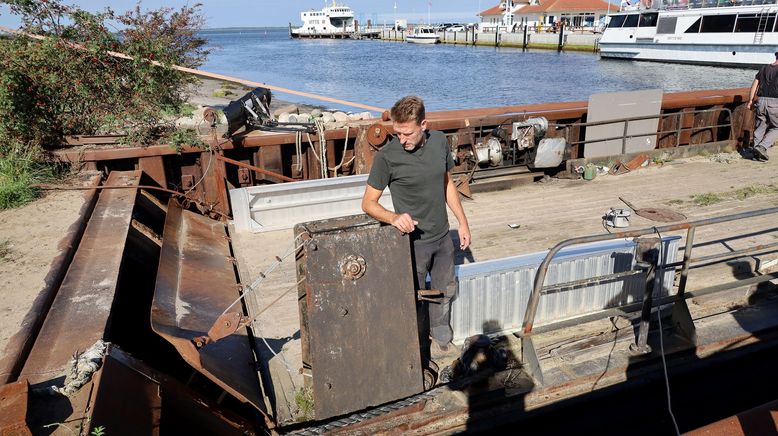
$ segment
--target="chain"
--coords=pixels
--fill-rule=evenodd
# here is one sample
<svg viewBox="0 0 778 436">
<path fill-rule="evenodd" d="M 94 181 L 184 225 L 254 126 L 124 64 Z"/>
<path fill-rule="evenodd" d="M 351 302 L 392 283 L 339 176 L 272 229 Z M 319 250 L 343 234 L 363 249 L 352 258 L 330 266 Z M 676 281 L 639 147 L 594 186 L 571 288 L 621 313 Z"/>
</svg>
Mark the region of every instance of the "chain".
<svg viewBox="0 0 778 436">
<path fill-rule="evenodd" d="M 289 433 L 295 435 L 307 436 L 320 435 L 326 432 L 344 428 L 353 425 L 363 422 L 367 420 L 379 417 L 431 398 L 437 395 L 447 388 L 444 384 L 436 388 L 396 402 L 373 408 L 362 412 L 355 413 L 347 417 L 338 419 L 315 427 L 310 427 Z"/>
</svg>

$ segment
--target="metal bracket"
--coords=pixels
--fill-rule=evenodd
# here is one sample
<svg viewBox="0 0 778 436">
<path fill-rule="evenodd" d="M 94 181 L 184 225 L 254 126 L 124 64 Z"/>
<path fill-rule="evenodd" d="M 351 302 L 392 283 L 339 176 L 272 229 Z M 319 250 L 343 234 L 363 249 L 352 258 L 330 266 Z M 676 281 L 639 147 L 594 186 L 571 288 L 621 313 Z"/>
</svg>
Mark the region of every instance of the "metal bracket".
<svg viewBox="0 0 778 436">
<path fill-rule="evenodd" d="M 439 303 L 441 298 L 444 296 L 444 292 L 437 290 L 417 290 L 417 301 L 423 301 L 434 302 Z"/>
<path fill-rule="evenodd" d="M 192 340 L 196 348 L 199 349 L 211 342 L 217 341 L 234 333 L 241 327 L 245 327 L 250 323 L 250 319 L 237 312 L 230 312 L 220 315 L 209 330 L 206 336 L 201 336 L 197 337 Z"/>
</svg>

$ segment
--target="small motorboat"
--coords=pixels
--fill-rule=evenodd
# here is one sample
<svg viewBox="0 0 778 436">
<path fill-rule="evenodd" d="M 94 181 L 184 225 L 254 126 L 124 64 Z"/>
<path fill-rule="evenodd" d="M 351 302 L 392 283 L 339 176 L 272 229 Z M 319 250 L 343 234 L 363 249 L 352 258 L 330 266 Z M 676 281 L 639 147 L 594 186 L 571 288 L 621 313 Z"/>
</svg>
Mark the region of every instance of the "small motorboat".
<svg viewBox="0 0 778 436">
<path fill-rule="evenodd" d="M 429 27 L 416 27 L 411 34 L 406 36 L 406 41 L 411 43 L 426 44 L 435 44 L 439 42 L 439 37 L 433 28 Z"/>
</svg>

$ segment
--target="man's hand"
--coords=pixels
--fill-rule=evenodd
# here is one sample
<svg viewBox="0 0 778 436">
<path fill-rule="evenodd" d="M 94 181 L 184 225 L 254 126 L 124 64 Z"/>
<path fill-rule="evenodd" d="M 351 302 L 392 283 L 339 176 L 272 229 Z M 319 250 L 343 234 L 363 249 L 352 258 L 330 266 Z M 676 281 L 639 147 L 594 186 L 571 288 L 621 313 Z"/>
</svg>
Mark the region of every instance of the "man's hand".
<svg viewBox="0 0 778 436">
<path fill-rule="evenodd" d="M 408 213 L 404 213 L 395 215 L 391 221 L 391 225 L 395 227 L 399 230 L 404 233 L 411 233 L 415 228 L 419 221 L 414 220 Z"/>
<path fill-rule="evenodd" d="M 747 109 L 749 110 L 753 110 L 754 107 L 753 102 L 754 101 L 750 100 L 747 105 Z"/>
<path fill-rule="evenodd" d="M 471 241 L 471 235 L 468 224 L 463 225 L 465 226 L 460 225 L 458 232 L 460 244 L 460 249 L 463 250 L 467 249 L 470 245 Z"/>
</svg>

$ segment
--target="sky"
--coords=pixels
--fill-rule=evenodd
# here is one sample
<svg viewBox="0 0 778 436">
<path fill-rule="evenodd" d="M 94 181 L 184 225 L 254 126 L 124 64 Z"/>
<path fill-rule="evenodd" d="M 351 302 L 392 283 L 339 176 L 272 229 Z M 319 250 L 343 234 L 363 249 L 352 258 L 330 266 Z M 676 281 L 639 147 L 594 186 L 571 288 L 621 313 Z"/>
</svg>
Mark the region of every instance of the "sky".
<svg viewBox="0 0 778 436">
<path fill-rule="evenodd" d="M 371 19 L 376 24 L 393 23 L 395 15 L 399 19 L 406 19 L 410 22 L 426 21 L 429 7 L 432 22 L 458 22 L 467 23 L 480 21 L 476 15 L 478 11 L 487 9 L 498 4 L 500 0 L 422 0 L 342 0 L 341 3 L 351 7 L 360 23 Z M 325 0 L 200 0 L 207 28 L 240 27 L 287 26 L 290 21 L 294 27 L 300 25 L 300 11 L 323 8 Z M 107 5 L 119 13 L 134 8 L 136 0 L 105 1 L 85 0 L 66 0 L 62 3 L 78 6 L 89 11 L 100 11 Z M 187 4 L 193 4 L 197 1 L 167 0 L 141 0 L 141 9 L 154 9 L 164 6 L 178 8 Z M 3 4 L 0 7 L 0 26 L 17 28 L 20 20 L 9 14 L 7 6 Z"/>
</svg>

